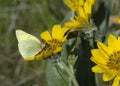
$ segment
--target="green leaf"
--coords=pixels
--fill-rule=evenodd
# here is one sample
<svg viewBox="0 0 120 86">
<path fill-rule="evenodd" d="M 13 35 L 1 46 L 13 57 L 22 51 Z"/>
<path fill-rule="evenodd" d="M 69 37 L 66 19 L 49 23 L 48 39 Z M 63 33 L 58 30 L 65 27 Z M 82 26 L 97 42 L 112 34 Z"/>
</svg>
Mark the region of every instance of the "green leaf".
<svg viewBox="0 0 120 86">
<path fill-rule="evenodd" d="M 58 66 L 55 64 L 51 64 L 53 63 L 48 62 L 48 65 L 46 70 L 46 74 L 48 85 L 49 86 L 70 86 L 71 82 L 70 83 L 70 79 L 67 73 Z"/>
</svg>

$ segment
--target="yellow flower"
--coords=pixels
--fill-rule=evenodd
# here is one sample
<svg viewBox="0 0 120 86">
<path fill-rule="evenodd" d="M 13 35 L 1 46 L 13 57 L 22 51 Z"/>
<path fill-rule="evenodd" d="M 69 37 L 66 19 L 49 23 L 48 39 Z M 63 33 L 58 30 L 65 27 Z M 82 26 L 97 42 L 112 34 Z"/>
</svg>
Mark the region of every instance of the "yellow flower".
<svg viewBox="0 0 120 86">
<path fill-rule="evenodd" d="M 81 28 L 86 24 L 88 23 L 88 20 L 83 18 L 80 16 L 75 16 L 75 17 L 70 19 L 71 21 L 70 22 L 66 22 L 65 25 L 67 27 L 75 29 L 76 28 Z"/>
<path fill-rule="evenodd" d="M 105 81 L 109 81 L 113 79 L 114 79 L 112 86 L 117 86 L 119 85 L 120 75 L 120 37 L 117 38 L 119 39 L 114 38 L 116 37 L 110 34 L 108 38 L 108 46 L 107 46 L 101 42 L 99 42 L 97 43 L 98 49 L 95 49 L 91 50 L 92 55 L 91 59 L 94 63 L 98 64 L 96 65 L 93 67 L 92 66 L 92 71 L 98 73 L 103 73 L 103 80 Z"/>
<path fill-rule="evenodd" d="M 48 44 L 56 46 L 61 46 L 66 39 L 67 35 L 64 34 L 70 29 L 66 27 L 63 27 L 62 29 L 61 25 L 54 25 L 52 29 L 52 34 L 51 34 L 47 31 L 46 31 L 41 34 L 41 38 L 47 42 Z"/>
<path fill-rule="evenodd" d="M 70 29 L 66 27 L 61 27 L 61 25 L 54 25 L 52 29 L 52 34 L 49 33 L 51 32 L 45 31 L 40 34 L 41 37 L 44 41 L 45 42 L 45 46 L 43 50 L 37 54 L 34 58 L 37 59 L 41 59 L 46 58 L 54 54 L 56 54 L 62 50 L 62 46 L 63 44 L 66 40 L 67 35 L 67 31 Z"/>
<path fill-rule="evenodd" d="M 65 25 L 66 26 L 70 28 L 79 28 L 83 27 L 87 24 L 89 23 L 91 16 L 91 14 L 92 10 L 91 10 L 93 5 L 95 1 L 93 0 L 85 0 L 87 1 L 81 0 L 65 0 L 65 2 L 68 6 L 70 8 L 73 10 L 75 10 L 76 14 L 73 18 L 69 19 L 72 20 L 70 22 L 66 22 Z"/>
<path fill-rule="evenodd" d="M 83 7 L 86 3 L 88 3 L 92 6 L 93 4 L 94 6 L 95 0 L 85 0 L 87 1 L 83 0 L 64 0 L 65 4 L 72 10 L 75 10 L 77 13 L 79 11 L 79 7 Z M 89 6 L 88 5 L 88 7 L 89 7 Z"/>
</svg>

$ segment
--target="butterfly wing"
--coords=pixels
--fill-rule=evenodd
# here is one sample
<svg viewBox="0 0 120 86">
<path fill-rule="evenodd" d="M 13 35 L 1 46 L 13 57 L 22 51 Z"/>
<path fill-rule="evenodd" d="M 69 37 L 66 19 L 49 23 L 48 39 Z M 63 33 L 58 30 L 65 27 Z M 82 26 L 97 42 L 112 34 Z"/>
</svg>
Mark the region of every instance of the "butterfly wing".
<svg viewBox="0 0 120 86">
<path fill-rule="evenodd" d="M 32 35 L 21 30 L 16 30 L 16 36 L 18 40 L 18 42 L 20 42 L 24 40 L 31 39 L 36 40 L 34 41 L 40 42 L 36 37 Z"/>
<path fill-rule="evenodd" d="M 24 59 L 30 58 L 34 56 L 40 52 L 43 48 L 44 46 L 36 37 L 21 30 L 16 30 L 16 34 L 18 41 L 18 47 L 20 52 Z"/>
</svg>

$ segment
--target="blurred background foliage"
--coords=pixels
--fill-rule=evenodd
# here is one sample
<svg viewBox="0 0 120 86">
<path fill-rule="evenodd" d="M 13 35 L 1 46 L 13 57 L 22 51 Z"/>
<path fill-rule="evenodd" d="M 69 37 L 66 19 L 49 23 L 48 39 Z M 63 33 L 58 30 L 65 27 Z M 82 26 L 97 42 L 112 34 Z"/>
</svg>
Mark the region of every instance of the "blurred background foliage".
<svg viewBox="0 0 120 86">
<path fill-rule="evenodd" d="M 67 7 L 64 5 L 62 0 L 0 0 L 0 60 L 0 86 L 47 86 L 47 84 L 45 76 L 46 61 L 42 60 L 43 61 L 34 61 L 28 62 L 24 61 L 18 51 L 17 42 L 17 40 L 15 34 L 15 30 L 17 29 L 21 29 L 25 31 L 38 37 L 39 39 L 39 34 L 45 30 L 50 29 L 54 24 L 59 23 L 61 22 L 64 17 L 67 13 Z M 58 10 L 59 8 L 59 12 Z"/>
<path fill-rule="evenodd" d="M 0 0 L 0 86 L 49 86 L 53 86 L 53 82 L 51 82 L 47 81 L 46 77 L 46 73 L 45 73 L 47 65 L 47 62 L 43 60 L 39 61 L 32 61 L 28 62 L 24 61 L 18 51 L 17 42 L 17 40 L 15 34 L 15 30 L 17 29 L 21 29 L 25 31 L 38 37 L 39 39 L 39 35 L 42 31 L 47 30 L 52 30 L 50 29 L 54 24 L 61 23 L 63 19 L 67 14 L 69 11 L 68 7 L 64 4 L 63 0 Z M 116 20 L 117 16 L 120 16 L 120 0 L 96 0 L 96 4 L 93 8 L 93 20 L 99 29 L 100 29 L 102 36 L 107 33 L 111 31 L 118 30 L 120 29 L 118 24 L 116 24 Z M 50 72 L 49 74 L 54 71 L 50 67 L 46 70 Z M 76 64 L 80 66 L 80 63 Z M 76 74 L 79 76 L 82 74 Z M 59 86 L 57 84 L 57 82 L 55 86 Z M 76 67 L 79 70 L 78 66 Z"/>
</svg>

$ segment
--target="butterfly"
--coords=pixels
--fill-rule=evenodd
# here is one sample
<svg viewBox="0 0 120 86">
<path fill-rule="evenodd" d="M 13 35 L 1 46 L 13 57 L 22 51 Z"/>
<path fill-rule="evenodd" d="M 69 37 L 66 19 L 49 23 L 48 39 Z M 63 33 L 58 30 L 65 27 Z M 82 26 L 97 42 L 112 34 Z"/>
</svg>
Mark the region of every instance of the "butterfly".
<svg viewBox="0 0 120 86">
<path fill-rule="evenodd" d="M 16 30 L 16 35 L 18 42 L 18 48 L 20 53 L 25 60 L 29 60 L 34 59 L 36 58 L 33 56 L 37 55 L 41 50 L 42 52 L 42 50 L 45 46 L 46 45 L 39 40 L 39 39 L 32 35 L 21 30 Z"/>
</svg>

